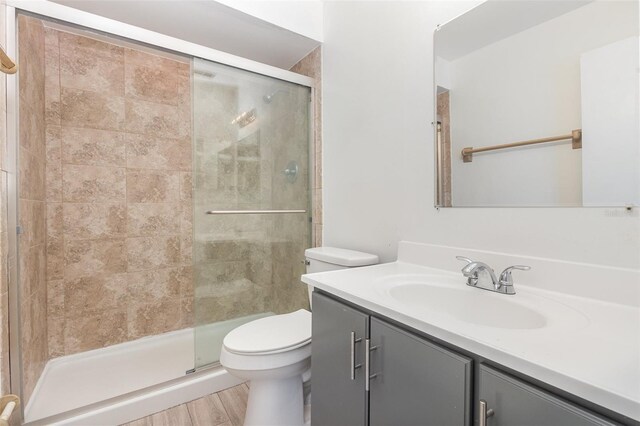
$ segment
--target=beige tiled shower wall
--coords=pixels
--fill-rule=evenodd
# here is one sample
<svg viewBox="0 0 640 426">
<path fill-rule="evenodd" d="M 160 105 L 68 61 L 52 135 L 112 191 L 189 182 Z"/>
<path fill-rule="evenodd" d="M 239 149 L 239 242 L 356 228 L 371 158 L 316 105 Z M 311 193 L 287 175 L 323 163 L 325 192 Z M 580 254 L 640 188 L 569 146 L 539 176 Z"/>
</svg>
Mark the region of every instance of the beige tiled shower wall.
<svg viewBox="0 0 640 426">
<path fill-rule="evenodd" d="M 5 73 L 0 73 L 0 394 L 5 394 L 9 392 L 10 374 L 9 370 L 8 309 L 8 271 L 9 259 L 7 225 L 7 205 L 8 199 L 6 189 L 7 177 L 6 158 L 7 136 L 6 129 L 7 117 L 6 106 L 7 102 L 6 89 L 6 77 Z M 0 28 L 0 46 L 6 51 L 6 40 L 5 27 Z M 6 5 L 0 2 L 0 22 L 5 23 Z"/>
<path fill-rule="evenodd" d="M 20 312 L 23 378 L 23 396 L 26 403 L 31 394 L 48 358 L 46 305 L 47 301 L 46 273 L 45 182 L 45 129 L 44 106 L 45 64 L 44 29 L 41 20 L 20 15 L 18 23 L 19 52 L 21 52 L 19 60 L 19 117 L 18 186 L 18 221 L 22 229 L 19 239 Z"/>
<path fill-rule="evenodd" d="M 312 228 L 312 243 L 314 247 L 322 246 L 322 233 L 323 229 L 322 212 L 322 86 L 321 47 L 318 47 L 293 66 L 290 70 L 297 73 L 313 78 L 315 82 L 314 123 L 314 175 L 312 193 L 313 199 Z"/>
<path fill-rule="evenodd" d="M 48 345 L 50 358 L 103 347 L 147 336 L 192 326 L 191 240 L 192 236 L 191 179 L 191 90 L 189 61 L 161 56 L 50 28 L 45 28 L 46 74 L 46 171 L 47 231 Z"/>
</svg>

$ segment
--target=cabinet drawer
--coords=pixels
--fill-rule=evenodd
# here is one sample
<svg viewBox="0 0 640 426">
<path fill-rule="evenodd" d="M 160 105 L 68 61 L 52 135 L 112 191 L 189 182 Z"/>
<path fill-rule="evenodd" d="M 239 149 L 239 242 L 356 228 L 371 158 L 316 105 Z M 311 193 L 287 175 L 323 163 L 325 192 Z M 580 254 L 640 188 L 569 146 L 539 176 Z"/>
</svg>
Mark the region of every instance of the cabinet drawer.
<svg viewBox="0 0 640 426">
<path fill-rule="evenodd" d="M 481 365 L 479 377 L 479 399 L 486 401 L 488 409 L 493 410 L 493 414 L 487 420 L 487 426 L 566 426 L 589 425 L 616 425 L 611 422 L 522 381 L 507 375 L 485 365 Z"/>
</svg>

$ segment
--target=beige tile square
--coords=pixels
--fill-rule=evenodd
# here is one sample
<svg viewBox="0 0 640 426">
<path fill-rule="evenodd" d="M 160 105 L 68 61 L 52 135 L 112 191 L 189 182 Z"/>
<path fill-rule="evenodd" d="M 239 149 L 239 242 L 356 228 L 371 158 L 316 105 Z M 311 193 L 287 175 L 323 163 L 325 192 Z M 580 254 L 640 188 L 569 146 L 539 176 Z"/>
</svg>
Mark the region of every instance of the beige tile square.
<svg viewBox="0 0 640 426">
<path fill-rule="evenodd" d="M 127 235 L 131 237 L 140 236 L 163 235 L 175 235 L 180 233 L 180 222 L 182 213 L 180 204 L 176 203 L 149 203 L 143 204 L 131 203 L 127 205 Z"/>
<path fill-rule="evenodd" d="M 68 43 L 68 38 L 64 36 L 60 48 L 59 60 L 60 72 L 60 85 L 64 88 L 79 89 L 114 96 L 124 96 L 124 55 L 117 55 L 115 47 L 107 57 L 98 54 L 106 49 L 96 40 L 94 46 L 85 45 L 79 49 L 78 43 Z"/>
<path fill-rule="evenodd" d="M 65 203 L 63 210 L 63 228 L 64 236 L 67 241 L 79 239 L 98 239 L 121 238 L 126 236 L 127 221 L 126 206 L 124 203 L 105 203 L 95 204 Z"/>
<path fill-rule="evenodd" d="M 65 165 L 63 171 L 63 198 L 65 202 L 87 203 L 106 202 L 121 202 L 125 201 L 126 191 L 126 177 L 124 168 L 116 168 L 91 166 Z"/>
<path fill-rule="evenodd" d="M 113 310 L 128 303 L 127 273 L 118 273 L 116 274 L 104 274 L 64 280 L 64 307 L 68 317 L 81 317 L 98 311 Z"/>
<path fill-rule="evenodd" d="M 137 271 L 176 266 L 178 266 L 180 259 L 180 244 L 178 236 L 157 236 L 153 237 L 148 237 L 126 238 L 126 254 L 128 262 L 128 272 Z"/>
<path fill-rule="evenodd" d="M 126 99 L 125 128 L 127 132 L 144 134 L 176 139 L 188 138 L 189 134 L 186 128 L 180 125 L 180 120 L 178 108 L 172 105 L 131 99 Z"/>
<path fill-rule="evenodd" d="M 168 139 L 147 135 L 131 134 L 126 134 L 127 152 L 127 167 L 132 168 L 144 169 L 191 170 L 192 153 L 191 152 L 191 141 L 189 138 L 181 139 Z"/>
<path fill-rule="evenodd" d="M 118 167 L 125 167 L 126 163 L 126 149 L 125 145 L 124 134 L 118 132 L 93 129 L 63 127 L 61 130 L 61 138 L 63 150 L 62 160 L 64 164 L 105 166 Z"/>
<path fill-rule="evenodd" d="M 127 254 L 125 250 L 125 241 L 122 239 L 109 239 L 107 240 L 79 240 L 65 241 L 64 249 L 65 255 L 65 279 L 71 279 L 83 277 L 92 276 L 99 274 L 115 274 L 127 271 Z"/>
<path fill-rule="evenodd" d="M 167 298 L 149 303 L 134 303 L 129 306 L 128 313 L 128 333 L 129 339 L 133 339 L 179 329 L 181 326 L 181 308 L 180 299 Z M 162 315 L 158 315 L 161 311 Z"/>
<path fill-rule="evenodd" d="M 125 68 L 125 92 L 127 97 L 143 100 L 177 105 L 178 101 L 178 86 L 177 63 L 170 63 L 166 65 L 154 66 L 133 62 L 134 63 L 127 62 Z"/>
<path fill-rule="evenodd" d="M 68 51 L 75 50 L 77 51 L 82 50 L 86 51 L 88 55 L 112 60 L 118 62 L 123 59 L 124 49 L 120 46 L 92 38 L 62 31 L 59 34 L 59 45 L 61 50 Z"/>
<path fill-rule="evenodd" d="M 89 315 L 84 315 L 66 319 L 64 335 L 65 354 L 71 354 L 104 347 L 123 342 L 127 340 L 127 314 L 125 309 L 116 309 L 118 310 L 103 311 Z"/>
<path fill-rule="evenodd" d="M 75 89 L 63 88 L 61 92 L 61 124 L 66 126 L 79 127 L 84 127 L 109 130 L 122 130 L 124 126 L 125 112 L 125 102 L 124 98 L 111 95 L 106 95 L 94 92 Z"/>
<path fill-rule="evenodd" d="M 164 268 L 153 270 L 127 273 L 127 284 L 129 300 L 139 303 L 147 303 L 160 300 L 166 298 L 176 298 L 181 296 L 181 289 L 185 280 L 185 274 L 180 266 L 171 268 Z"/>
<path fill-rule="evenodd" d="M 170 171 L 138 170 L 127 170 L 126 184 L 127 200 L 130 203 L 158 203 L 175 202 L 179 201 L 180 195 L 180 190 L 179 173 Z"/>
</svg>

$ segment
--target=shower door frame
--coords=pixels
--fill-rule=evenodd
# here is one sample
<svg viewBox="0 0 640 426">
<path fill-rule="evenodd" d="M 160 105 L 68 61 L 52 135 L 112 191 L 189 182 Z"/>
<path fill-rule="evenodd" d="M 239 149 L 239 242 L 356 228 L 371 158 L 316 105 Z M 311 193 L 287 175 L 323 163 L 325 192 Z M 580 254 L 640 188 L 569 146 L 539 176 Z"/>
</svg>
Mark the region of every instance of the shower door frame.
<svg viewBox="0 0 640 426">
<path fill-rule="evenodd" d="M 316 86 L 313 78 L 183 40 L 52 2 L 36 0 L 26 2 L 19 0 L 5 0 L 6 7 L 5 26 L 7 34 L 5 50 L 9 56 L 17 59 L 19 53 L 17 45 L 17 15 L 21 12 L 69 26 L 95 32 L 119 40 L 146 45 L 166 52 L 184 55 L 192 59 L 199 58 L 310 88 L 308 151 L 309 171 L 309 207 L 313 213 L 313 200 L 315 153 L 315 107 Z M 7 101 L 6 109 L 7 115 L 6 131 L 7 135 L 7 208 L 8 256 L 11 261 L 8 265 L 9 315 L 9 334 L 10 392 L 22 397 L 22 387 L 23 379 L 22 363 L 20 311 L 19 258 L 17 237 L 20 231 L 18 224 L 18 139 L 19 121 L 18 106 L 19 99 L 18 74 L 7 75 L 6 91 Z M 24 402 L 18 411 L 20 421 L 24 421 Z M 202 368 L 197 371 L 219 367 L 219 362 Z M 144 389 L 165 386 L 165 382 Z M 103 400 L 90 405 L 101 406 Z M 311 227 L 311 241 L 313 241 L 313 227 Z M 55 416 L 64 416 L 64 412 Z"/>
</svg>

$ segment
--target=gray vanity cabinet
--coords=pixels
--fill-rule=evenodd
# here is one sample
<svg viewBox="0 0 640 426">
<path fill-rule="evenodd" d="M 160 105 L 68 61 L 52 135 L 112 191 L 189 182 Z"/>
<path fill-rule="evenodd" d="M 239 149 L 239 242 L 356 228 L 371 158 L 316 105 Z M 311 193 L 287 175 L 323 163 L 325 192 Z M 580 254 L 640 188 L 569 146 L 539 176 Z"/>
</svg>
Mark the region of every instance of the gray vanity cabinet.
<svg viewBox="0 0 640 426">
<path fill-rule="evenodd" d="M 370 373 L 372 377 L 370 383 L 370 426 L 392 425 L 396 426 L 435 425 L 469 425 L 471 414 L 471 360 L 425 340 L 376 318 L 372 316 L 370 329 L 371 353 Z"/>
<path fill-rule="evenodd" d="M 364 373 L 364 346 L 368 333 L 369 316 L 341 303 L 314 292 L 313 296 L 312 347 L 312 378 L 311 382 L 312 408 L 312 426 L 363 426 L 367 424 L 368 404 L 368 397 L 364 390 L 365 386 Z"/>
<path fill-rule="evenodd" d="M 615 424 L 573 405 L 517 379 L 502 373 L 485 365 L 481 365 L 479 376 L 479 402 L 478 413 L 479 425 L 485 424 L 489 426 L 554 426 L 611 425 Z M 486 403 L 486 413 L 482 403 Z"/>
<path fill-rule="evenodd" d="M 617 424 L 522 380 L 489 367 L 481 357 L 471 354 L 467 357 L 425 338 L 315 291 L 313 297 L 312 391 L 311 420 L 313 426 L 492 426 L 612 426 Z"/>
<path fill-rule="evenodd" d="M 311 383 L 312 409 L 311 421 L 313 426 L 366 425 L 412 426 L 419 425 L 469 425 L 471 412 L 471 360 L 456 354 L 419 337 L 318 293 L 314 291 L 313 298 L 312 377 Z M 367 369 L 371 378 L 368 384 L 366 379 Z M 370 359 L 365 358 L 369 347 Z"/>
</svg>

